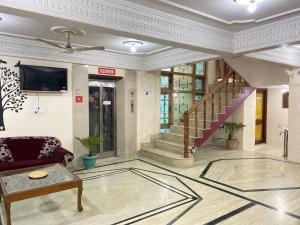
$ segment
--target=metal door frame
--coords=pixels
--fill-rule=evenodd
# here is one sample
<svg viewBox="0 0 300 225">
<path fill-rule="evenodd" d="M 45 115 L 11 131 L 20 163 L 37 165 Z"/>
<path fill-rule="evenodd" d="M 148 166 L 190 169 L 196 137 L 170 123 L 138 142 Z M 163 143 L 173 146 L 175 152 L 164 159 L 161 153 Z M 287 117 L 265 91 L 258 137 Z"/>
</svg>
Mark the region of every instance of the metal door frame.
<svg viewBox="0 0 300 225">
<path fill-rule="evenodd" d="M 104 152 L 103 145 L 103 143 L 100 144 L 100 150 L 97 156 L 100 159 L 116 156 L 117 154 L 117 145 L 116 140 L 117 140 L 116 113 L 116 81 L 112 80 L 112 81 L 103 80 L 99 79 L 89 79 L 89 86 L 98 87 L 99 89 L 100 96 L 99 97 L 100 101 L 101 101 L 99 105 L 100 105 L 99 118 L 100 116 L 100 137 L 102 141 L 103 139 L 103 87 L 112 88 L 113 88 L 113 104 L 112 106 L 114 110 L 114 114 L 113 118 L 114 124 L 113 130 L 114 128 L 114 147 L 115 147 L 114 151 Z M 95 82 L 95 84 L 97 83 L 100 85 L 90 85 L 91 82 Z"/>
</svg>

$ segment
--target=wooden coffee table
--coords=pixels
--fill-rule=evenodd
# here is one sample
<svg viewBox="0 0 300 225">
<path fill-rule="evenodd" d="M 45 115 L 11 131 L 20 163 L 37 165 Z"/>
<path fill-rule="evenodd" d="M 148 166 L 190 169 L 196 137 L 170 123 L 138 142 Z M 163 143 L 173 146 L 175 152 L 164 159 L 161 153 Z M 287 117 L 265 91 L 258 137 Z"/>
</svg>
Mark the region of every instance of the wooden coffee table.
<svg viewBox="0 0 300 225">
<path fill-rule="evenodd" d="M 13 170 L 0 173 L 0 189 L 1 199 L 3 196 L 7 219 L 7 225 L 11 225 L 11 217 L 10 210 L 12 201 L 13 202 L 35 197 L 69 189 L 78 188 L 78 200 L 77 208 L 80 213 L 83 210 L 81 202 L 82 190 L 83 190 L 82 183 L 82 179 L 77 176 L 66 169 L 66 168 L 59 164 L 49 164 L 51 165 L 46 165 L 21 169 Z M 48 176 L 44 178 L 35 180 L 29 178 L 27 174 L 34 170 L 44 170 L 48 172 Z"/>
</svg>

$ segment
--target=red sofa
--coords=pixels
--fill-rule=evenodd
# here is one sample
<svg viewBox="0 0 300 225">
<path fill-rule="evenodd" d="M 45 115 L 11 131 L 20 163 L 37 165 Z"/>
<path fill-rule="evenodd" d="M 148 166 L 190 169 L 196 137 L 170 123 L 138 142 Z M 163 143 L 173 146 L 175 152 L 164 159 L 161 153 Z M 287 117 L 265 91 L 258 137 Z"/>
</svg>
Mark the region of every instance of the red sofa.
<svg viewBox="0 0 300 225">
<path fill-rule="evenodd" d="M 9 137 L 7 138 L 0 138 L 0 171 L 3 171 L 16 169 L 54 163 L 60 163 L 65 165 L 73 160 L 74 156 L 71 152 L 61 147 L 61 142 L 57 138 L 53 137 Z"/>
</svg>

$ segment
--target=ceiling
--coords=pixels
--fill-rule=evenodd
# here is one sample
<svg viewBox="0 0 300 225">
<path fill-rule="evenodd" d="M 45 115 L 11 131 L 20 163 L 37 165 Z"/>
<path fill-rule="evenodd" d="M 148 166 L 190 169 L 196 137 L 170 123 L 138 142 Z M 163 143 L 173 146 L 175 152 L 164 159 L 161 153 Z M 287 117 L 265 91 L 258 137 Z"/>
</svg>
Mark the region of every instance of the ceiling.
<svg viewBox="0 0 300 225">
<path fill-rule="evenodd" d="M 24 36 L 28 38 L 41 38 L 54 41 L 61 42 L 65 43 L 65 39 L 64 35 L 60 35 L 55 33 L 50 30 L 51 27 L 65 25 L 70 26 L 70 24 L 61 24 L 53 23 L 35 19 L 22 17 L 4 13 L 0 13 L 0 17 L 3 19 L 0 22 L 0 34 L 10 35 L 15 36 Z M 123 41 L 137 40 L 130 38 L 109 34 L 104 31 L 98 30 L 93 29 L 87 26 L 82 26 L 78 27 L 79 25 L 72 24 L 72 27 L 86 31 L 85 35 L 81 37 L 72 37 L 71 41 L 74 45 L 83 46 L 105 46 L 106 51 L 111 51 L 123 53 L 128 54 L 134 54 L 130 52 L 129 47 L 123 45 Z M 143 46 L 138 48 L 136 54 L 146 55 L 155 53 L 163 51 L 172 47 L 148 42 L 142 40 L 138 40 L 143 42 Z"/>
<path fill-rule="evenodd" d="M 297 67 L 300 67 L 300 45 L 287 45 L 281 47 L 263 51 L 247 54 L 246 56 L 263 60 L 270 61 L 282 64 L 289 65 Z"/>
<path fill-rule="evenodd" d="M 253 13 L 248 12 L 247 6 L 243 5 L 239 5 L 232 0 L 183 0 L 158 0 L 159 2 L 167 4 L 174 6 L 183 10 L 189 11 L 198 15 L 204 16 L 217 21 L 228 24 L 240 23 L 255 22 L 257 23 L 273 19 L 284 15 L 288 15 L 293 13 L 300 12 L 300 0 L 265 0 L 262 2 L 257 4 L 257 10 Z"/>
</svg>

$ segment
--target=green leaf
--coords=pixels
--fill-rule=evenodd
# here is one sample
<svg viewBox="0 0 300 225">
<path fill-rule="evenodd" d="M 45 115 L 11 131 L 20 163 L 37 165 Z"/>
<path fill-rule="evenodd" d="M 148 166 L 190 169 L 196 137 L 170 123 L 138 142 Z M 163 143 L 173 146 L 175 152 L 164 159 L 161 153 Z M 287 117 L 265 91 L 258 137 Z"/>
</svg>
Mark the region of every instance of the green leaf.
<svg viewBox="0 0 300 225">
<path fill-rule="evenodd" d="M 230 141 L 236 132 L 237 133 L 241 128 L 245 127 L 245 125 L 241 123 L 229 122 L 224 122 L 222 126 L 219 128 L 225 129 L 225 133 L 229 135 L 228 138 Z"/>
<path fill-rule="evenodd" d="M 90 136 L 83 138 L 75 137 L 76 141 L 77 140 L 88 150 L 89 154 L 91 154 L 91 150 L 90 152 L 91 147 L 98 145 L 102 142 L 100 138 L 96 136 Z"/>
</svg>

